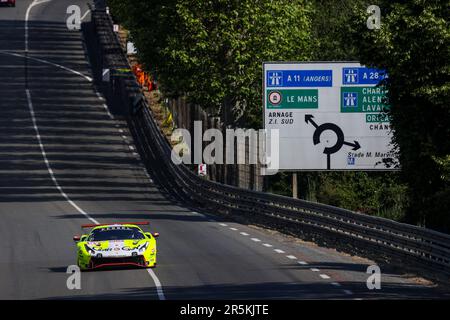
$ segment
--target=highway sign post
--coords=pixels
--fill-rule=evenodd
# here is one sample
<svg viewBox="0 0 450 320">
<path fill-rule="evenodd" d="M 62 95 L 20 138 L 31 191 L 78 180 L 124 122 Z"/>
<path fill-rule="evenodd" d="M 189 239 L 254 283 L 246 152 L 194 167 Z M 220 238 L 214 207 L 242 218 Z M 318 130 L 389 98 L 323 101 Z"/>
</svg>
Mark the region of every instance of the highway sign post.
<svg viewBox="0 0 450 320">
<path fill-rule="evenodd" d="M 357 62 L 288 62 L 284 63 L 263 63 L 263 104 L 265 129 L 278 129 L 280 133 L 280 143 L 279 170 L 389 170 L 398 169 L 398 162 L 392 150 L 390 118 L 387 112 L 390 107 L 386 100 L 386 91 L 381 82 L 388 76 L 385 71 L 362 66 Z M 270 143 L 270 136 L 265 143 Z"/>
</svg>

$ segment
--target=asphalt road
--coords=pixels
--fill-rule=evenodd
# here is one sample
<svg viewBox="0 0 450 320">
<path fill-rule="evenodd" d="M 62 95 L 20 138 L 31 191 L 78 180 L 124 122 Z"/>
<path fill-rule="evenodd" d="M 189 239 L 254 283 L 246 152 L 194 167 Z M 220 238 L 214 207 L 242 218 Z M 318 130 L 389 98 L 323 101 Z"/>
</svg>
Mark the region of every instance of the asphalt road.
<svg viewBox="0 0 450 320">
<path fill-rule="evenodd" d="M 24 58 L 26 28 L 24 20 L 32 0 L 18 0 L 16 8 L 0 8 L 0 299 L 221 299 L 295 299 L 416 298 L 445 297 L 437 288 L 424 285 L 393 273 L 382 273 L 382 290 L 369 290 L 366 285 L 368 261 L 290 239 L 281 235 L 198 213 L 171 203 L 151 178 L 152 172 L 147 173 L 134 150 L 132 139 L 124 120 L 110 113 L 90 80 L 92 76 L 80 31 L 69 31 L 66 25 L 68 5 L 79 4 L 83 16 L 87 9 L 85 1 L 74 0 L 40 1 L 29 10 L 28 35 L 29 59 Z M 66 283 L 68 278 L 67 267 L 75 264 L 76 250 L 71 236 L 80 233 L 80 224 L 90 223 L 89 218 L 99 222 L 150 221 L 149 230 L 161 233 L 158 243 L 158 267 L 150 271 L 141 269 L 111 270 L 82 273 L 80 290 L 68 290 Z"/>
</svg>

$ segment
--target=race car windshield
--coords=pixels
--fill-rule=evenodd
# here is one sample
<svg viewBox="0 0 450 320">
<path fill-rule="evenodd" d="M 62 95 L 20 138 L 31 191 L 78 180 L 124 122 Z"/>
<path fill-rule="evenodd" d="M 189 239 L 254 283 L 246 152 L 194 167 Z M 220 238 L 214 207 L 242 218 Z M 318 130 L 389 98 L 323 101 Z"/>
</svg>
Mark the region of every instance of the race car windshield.
<svg viewBox="0 0 450 320">
<path fill-rule="evenodd" d="M 116 240 L 137 239 L 135 240 L 145 239 L 145 236 L 139 230 L 135 229 L 127 228 L 122 229 L 104 229 L 94 230 L 89 237 L 89 241 L 101 241 Z"/>
</svg>

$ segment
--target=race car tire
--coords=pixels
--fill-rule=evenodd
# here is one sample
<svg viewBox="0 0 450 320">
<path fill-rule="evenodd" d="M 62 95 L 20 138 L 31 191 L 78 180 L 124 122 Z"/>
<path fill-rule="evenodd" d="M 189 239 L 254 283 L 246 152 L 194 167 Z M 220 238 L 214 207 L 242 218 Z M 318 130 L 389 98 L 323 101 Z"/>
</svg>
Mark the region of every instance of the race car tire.
<svg viewBox="0 0 450 320">
<path fill-rule="evenodd" d="M 88 267 L 87 268 L 83 267 L 82 268 L 79 262 L 80 261 L 77 261 L 77 265 L 80 269 L 80 271 L 85 272 L 91 270 L 92 270 L 92 262 L 90 262 Z"/>
</svg>

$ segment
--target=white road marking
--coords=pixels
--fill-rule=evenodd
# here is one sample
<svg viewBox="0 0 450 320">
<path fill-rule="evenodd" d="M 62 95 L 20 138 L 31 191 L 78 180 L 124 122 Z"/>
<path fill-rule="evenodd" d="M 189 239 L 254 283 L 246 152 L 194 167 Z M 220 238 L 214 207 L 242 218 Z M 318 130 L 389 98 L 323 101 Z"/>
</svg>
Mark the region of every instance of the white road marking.
<svg viewBox="0 0 450 320">
<path fill-rule="evenodd" d="M 271 248 L 269 247 L 272 247 L 272 245 L 267 243 L 264 243 L 263 246 Z"/>
<path fill-rule="evenodd" d="M 339 287 L 341 286 L 341 284 L 337 282 L 331 282 L 331 285 Z"/>
<path fill-rule="evenodd" d="M 191 213 L 196 215 L 200 217 L 206 218 L 209 222 L 215 222 L 217 221 L 213 219 L 213 218 L 205 216 L 205 215 L 201 213 L 196 211 L 192 211 Z"/>
<path fill-rule="evenodd" d="M 100 224 L 97 220 L 93 218 L 70 199 L 59 184 L 50 165 L 40 134 L 36 119 L 30 92 L 27 88 L 26 93 L 28 105 L 33 125 L 41 152 L 48 171 L 53 182 L 60 193 L 66 200 L 71 205 L 82 215 L 95 224 Z M 28 22 L 31 8 L 39 4 L 51 1 L 49 0 L 34 0 L 27 9 L 25 19 L 25 51 L 28 51 Z M 158 278 L 152 269 L 146 269 L 153 280 L 160 300 L 165 300 L 162 285 Z M 26 58 L 52 65 L 81 76 L 91 83 L 93 79 L 79 72 L 57 64 L 40 59 L 27 57 Z M 11 55 L 17 55 L 16 53 Z"/>
<path fill-rule="evenodd" d="M 158 278 L 152 269 L 147 269 L 147 270 L 149 274 L 152 278 L 155 284 L 157 291 L 158 296 L 160 300 L 165 300 L 164 292 L 163 291 L 162 286 Z"/>
<path fill-rule="evenodd" d="M 47 156 L 40 134 L 37 124 L 34 109 L 32 103 L 30 92 L 27 88 L 26 93 L 28 104 L 29 109 L 31 116 L 33 127 L 35 131 L 37 140 L 38 140 L 38 144 L 40 148 L 42 156 L 46 165 L 48 171 L 53 182 L 60 193 L 66 200 L 69 204 L 73 206 L 77 211 L 83 215 L 88 219 L 95 224 L 99 224 L 99 222 L 93 218 L 86 212 L 73 202 L 69 197 L 63 190 L 56 179 L 56 178 L 48 160 Z"/>
<path fill-rule="evenodd" d="M 126 136 L 122 135 L 122 138 L 126 140 L 128 138 Z"/>
<path fill-rule="evenodd" d="M 220 226 L 225 226 L 223 227 L 229 226 L 227 224 L 223 223 L 219 223 Z"/>
<path fill-rule="evenodd" d="M 121 133 L 123 133 L 125 132 L 121 129 L 119 129 L 120 134 Z"/>
<path fill-rule="evenodd" d="M 281 253 L 285 253 L 283 250 L 279 249 L 274 249 L 274 251 L 281 254 Z"/>
<path fill-rule="evenodd" d="M 308 263 L 304 261 L 298 261 L 299 264 L 303 265 L 307 265 Z"/>
<path fill-rule="evenodd" d="M 105 100 L 101 94 L 100 92 L 96 91 L 96 94 L 99 100 L 104 101 Z"/>
<path fill-rule="evenodd" d="M 108 106 L 105 104 L 103 104 L 103 106 L 108 115 L 111 119 L 114 119 L 114 117 L 110 112 Z"/>
<path fill-rule="evenodd" d="M 311 268 L 310 270 L 314 272 L 319 272 L 320 270 L 316 268 Z"/>
<path fill-rule="evenodd" d="M 328 275 L 324 274 L 320 274 L 319 276 L 323 279 L 330 279 L 330 277 Z"/>
<path fill-rule="evenodd" d="M 130 145 L 129 148 L 130 150 L 134 150 L 134 147 Z"/>
<path fill-rule="evenodd" d="M 261 240 L 257 238 L 251 238 L 252 241 L 257 242 L 261 242 Z"/>
<path fill-rule="evenodd" d="M 25 19 L 25 26 L 24 24 L 25 32 L 25 51 L 28 51 L 28 46 L 29 30 L 28 23 L 29 17 L 31 10 L 33 7 L 42 3 L 52 1 L 50 0 L 34 0 L 28 7 L 26 12 Z"/>
<path fill-rule="evenodd" d="M 54 66 L 55 67 L 62 69 L 82 77 L 86 79 L 87 81 L 92 82 L 93 80 L 92 78 L 83 74 L 82 73 L 64 66 L 54 63 L 50 61 L 38 58 L 30 57 L 16 53 L 8 52 L 3 52 L 5 51 L 1 52 L 0 53 L 18 57 L 24 58 L 35 61 Z"/>
<path fill-rule="evenodd" d="M 70 198 L 64 191 L 58 182 L 51 167 L 47 157 L 46 153 L 40 134 L 37 124 L 34 109 L 32 103 L 30 91 L 26 88 L 26 92 L 29 110 L 31 115 L 33 125 L 41 152 L 48 171 L 53 182 L 60 193 L 64 197 L 68 203 L 89 220 L 95 224 L 100 224 L 97 220 L 93 218 L 86 212 L 82 209 L 74 202 Z M 150 269 L 146 269 L 154 281 L 158 296 L 160 300 L 166 300 L 163 292 L 162 286 L 158 278 L 155 273 Z"/>
<path fill-rule="evenodd" d="M 240 232 L 240 234 L 244 236 L 248 236 L 249 234 L 244 232 Z"/>
<path fill-rule="evenodd" d="M 343 290 L 344 293 L 348 295 L 352 295 L 354 293 L 350 290 Z"/>
<path fill-rule="evenodd" d="M 237 231 L 238 229 L 231 227 L 230 229 L 234 231 Z"/>
<path fill-rule="evenodd" d="M 80 20 L 81 20 L 81 21 L 85 19 L 87 15 L 91 12 L 91 10 L 87 10 L 85 14 L 82 16 Z"/>
<path fill-rule="evenodd" d="M 295 260 L 298 258 L 292 255 L 288 255 L 286 256 L 288 259 Z"/>
</svg>

